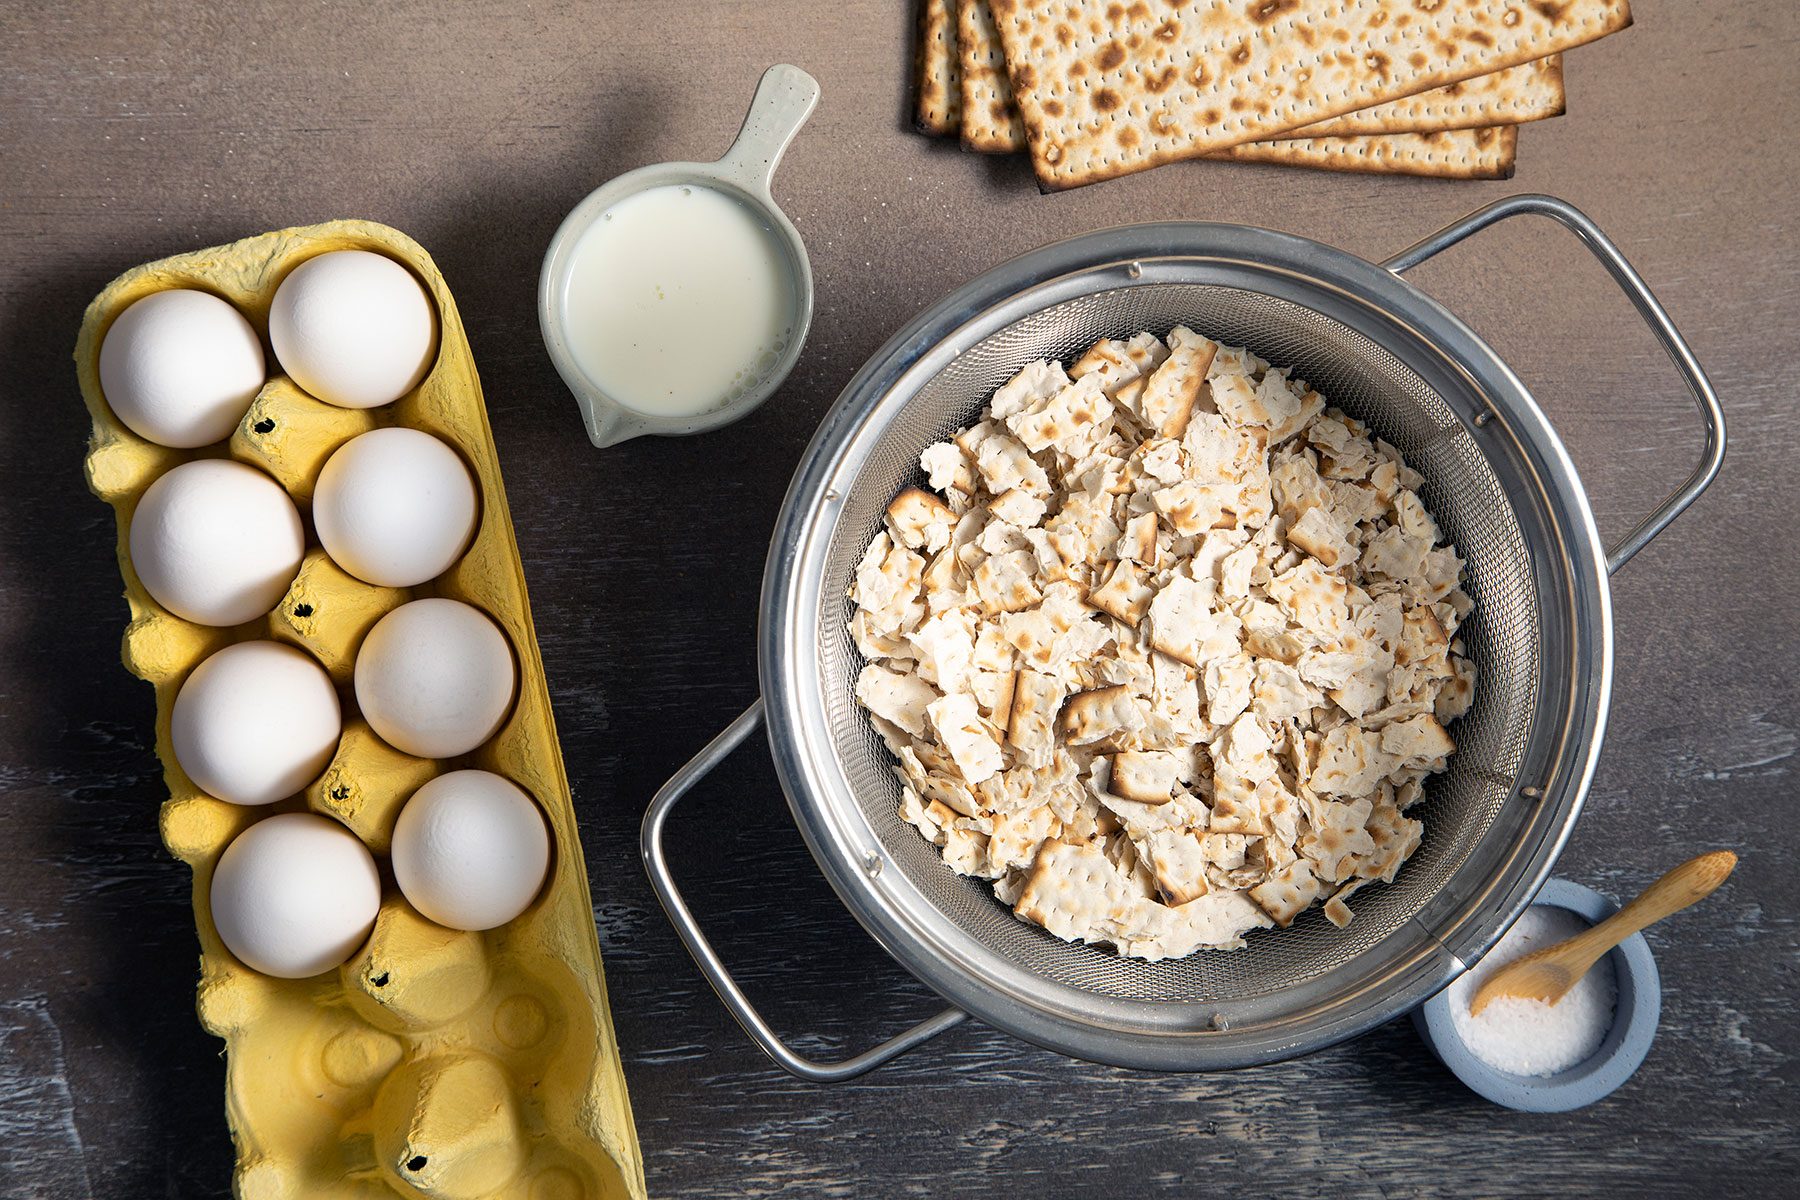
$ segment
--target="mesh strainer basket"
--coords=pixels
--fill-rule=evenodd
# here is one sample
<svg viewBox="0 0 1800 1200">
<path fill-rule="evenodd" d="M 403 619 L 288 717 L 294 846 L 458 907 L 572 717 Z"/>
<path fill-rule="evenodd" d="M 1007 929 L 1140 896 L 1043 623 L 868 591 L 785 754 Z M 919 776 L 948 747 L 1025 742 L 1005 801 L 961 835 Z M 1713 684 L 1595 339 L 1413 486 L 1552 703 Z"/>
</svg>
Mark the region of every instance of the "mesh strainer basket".
<svg viewBox="0 0 1800 1200">
<path fill-rule="evenodd" d="M 1218 1069 L 1274 1061 L 1347 1039 L 1414 1007 L 1473 964 L 1521 912 L 1549 872 L 1585 797 L 1602 741 L 1612 676 L 1609 575 L 1706 488 L 1723 458 L 1723 417 L 1702 369 L 1638 276 L 1587 217 L 1552 197 L 1518 196 L 1484 208 L 1379 266 L 1307 239 L 1239 225 L 1180 223 L 1110 229 L 1037 250 L 987 273 L 922 314 L 885 345 L 851 381 L 812 441 L 785 499 L 765 570 L 760 647 L 762 699 L 662 788 L 644 819 L 643 852 L 655 889 L 697 962 L 746 1031 L 784 1068 L 811 1080 L 847 1079 L 973 1015 L 1032 1042 L 1095 1062 L 1162 1070 Z M 1354 923 L 1340 931 L 1312 910 L 1287 929 L 1251 933 L 1246 948 L 1151 964 L 1063 940 L 1014 918 L 985 882 L 958 877 L 898 814 L 891 758 L 851 694 L 860 661 L 846 631 L 850 577 L 893 494 L 918 478 L 919 451 L 970 422 L 996 388 L 1032 358 L 1073 358 L 1095 341 L 1179 324 L 1286 366 L 1396 446 L 1426 480 L 1420 494 L 1466 559 L 1474 613 L 1461 634 L 1478 667 L 1475 704 L 1452 730 L 1460 747 L 1421 805 L 1425 840 L 1394 882 L 1359 894 Z M 1486 226 L 1519 212 L 1549 215 L 1576 233 L 1626 291 L 1692 390 L 1707 425 L 1705 457 L 1692 476 L 1608 556 L 1584 492 L 1561 442 L 1519 379 L 1467 326 L 1401 278 L 1401 273 Z M 956 1006 L 867 1052 L 829 1064 L 799 1056 L 766 1024 L 718 960 L 675 887 L 662 852 L 662 827 L 679 796 L 766 720 L 770 750 L 799 830 L 842 901 L 891 956 Z"/>
</svg>

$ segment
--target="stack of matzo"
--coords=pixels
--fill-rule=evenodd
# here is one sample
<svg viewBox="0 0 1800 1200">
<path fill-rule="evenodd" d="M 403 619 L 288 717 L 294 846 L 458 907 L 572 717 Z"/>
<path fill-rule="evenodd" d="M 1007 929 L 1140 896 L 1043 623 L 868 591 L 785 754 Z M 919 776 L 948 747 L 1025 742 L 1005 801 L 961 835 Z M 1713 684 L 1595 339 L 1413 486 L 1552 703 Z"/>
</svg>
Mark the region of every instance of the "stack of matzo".
<svg viewBox="0 0 1800 1200">
<path fill-rule="evenodd" d="M 1371 880 L 1389 881 L 1421 840 L 1422 824 L 1406 814 L 1455 747 L 1446 727 L 1472 704 L 1475 674 L 1456 632 L 1473 605 L 1459 585 L 1463 563 L 1415 492 L 1422 481 L 1393 448 L 1287 372 L 1178 326 L 1164 340 L 1150 333 L 1098 344 L 1072 365 L 1035 361 L 997 391 L 977 423 L 922 453 L 926 484 L 900 493 L 856 570 L 850 632 L 865 661 L 855 692 L 897 760 L 901 813 L 959 873 L 988 879 L 1015 914 L 1056 934 L 1151 960 L 1239 944 L 1247 929 L 1288 923 L 1318 899 L 1338 925 L 1352 919 L 1346 901 Z"/>
<path fill-rule="evenodd" d="M 1632 20 L 1625 0 L 1128 0 L 922 0 L 918 69 L 918 124 L 930 134 L 960 134 L 966 148 L 995 154 L 1028 149 L 1041 188 L 1058 191 L 1184 159 L 1203 158 L 1454 178 L 1504 178 L 1512 175 L 1519 125 L 1564 111 L 1561 52 L 1623 28 Z"/>
</svg>

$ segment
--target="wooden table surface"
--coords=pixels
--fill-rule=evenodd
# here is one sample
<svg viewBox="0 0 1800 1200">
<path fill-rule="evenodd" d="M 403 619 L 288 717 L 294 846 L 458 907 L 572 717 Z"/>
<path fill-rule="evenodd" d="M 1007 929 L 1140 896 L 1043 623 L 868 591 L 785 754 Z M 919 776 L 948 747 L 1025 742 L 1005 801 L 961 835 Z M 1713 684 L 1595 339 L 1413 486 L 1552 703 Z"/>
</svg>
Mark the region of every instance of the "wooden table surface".
<svg viewBox="0 0 1800 1200">
<path fill-rule="evenodd" d="M 0 1195 L 34 1197 L 217 1195 L 230 1187 L 219 1045 L 196 1026 L 189 874 L 158 845 L 152 697 L 116 660 L 124 620 L 109 511 L 81 483 L 86 424 L 69 356 L 83 305 L 112 276 L 135 263 L 290 224 L 354 215 L 398 225 L 429 248 L 457 293 L 484 379 L 578 807 L 619 1033 L 653 1194 L 704 1197 L 1131 1193 L 1360 1196 L 1800 1195 L 1796 766 L 1800 524 L 1800 267 L 1798 6 L 1641 2 L 1634 29 L 1569 57 L 1569 114 L 1525 130 L 1513 181 L 1460 184 L 1198 163 L 1046 198 L 1020 162 L 970 157 L 904 128 L 910 14 L 891 3 L 204 4 L 8 4 L 0 14 Z M 1650 933 L 1664 980 L 1662 1031 L 1642 1071 L 1610 1100 L 1568 1117 L 1519 1116 L 1476 1099 L 1432 1060 L 1404 1020 L 1303 1061 L 1213 1077 L 1156 1076 L 1079 1064 L 971 1023 L 852 1086 L 809 1087 L 775 1070 L 729 1020 L 674 939 L 637 863 L 636 825 L 653 789 L 754 697 L 758 582 L 775 509 L 810 433 L 852 371 L 905 319 L 971 274 L 1045 241 L 1120 222 L 1193 217 L 1269 225 L 1377 257 L 1513 190 L 1554 192 L 1596 217 L 1655 287 L 1713 375 L 1731 420 L 1732 454 L 1712 491 L 1614 581 L 1618 652 L 1613 719 L 1599 774 L 1558 873 L 1622 898 L 1698 847 L 1732 847 L 1743 863 L 1722 894 Z M 806 237 L 817 276 L 818 316 L 798 369 L 759 414 L 711 436 L 592 450 L 537 338 L 537 260 L 562 214 L 597 182 L 643 163 L 721 153 L 764 66 L 785 59 L 818 76 L 823 103 L 784 165 L 775 192 Z M 1487 335 L 1555 416 L 1606 532 L 1616 537 L 1690 469 L 1698 424 L 1667 363 L 1600 270 L 1549 223 L 1523 220 L 1444 256 L 1417 279 Z M 936 1007 L 847 916 L 800 845 L 764 752 L 747 749 L 679 815 L 671 849 L 703 920 L 774 1022 L 814 1054 L 867 1043 Z"/>
</svg>

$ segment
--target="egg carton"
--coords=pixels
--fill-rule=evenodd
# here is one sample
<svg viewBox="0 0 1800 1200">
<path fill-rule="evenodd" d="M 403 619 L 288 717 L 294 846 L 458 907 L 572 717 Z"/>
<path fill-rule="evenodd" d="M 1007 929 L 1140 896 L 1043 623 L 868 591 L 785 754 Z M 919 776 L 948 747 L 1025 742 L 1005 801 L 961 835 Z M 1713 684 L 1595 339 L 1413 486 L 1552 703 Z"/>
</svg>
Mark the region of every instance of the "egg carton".
<svg viewBox="0 0 1800 1200">
<path fill-rule="evenodd" d="M 341 221 L 269 234 L 148 264 L 118 277 L 87 308 L 76 351 L 79 382 L 94 424 L 86 466 L 90 489 L 116 509 L 119 563 L 132 616 L 122 642 L 125 667 L 156 687 L 156 741 L 169 793 L 159 820 L 165 846 L 193 869 L 193 903 L 201 950 L 197 1008 L 202 1025 L 227 1043 L 226 1112 L 237 1150 L 234 1191 L 247 1200 L 331 1196 L 517 1197 L 532 1200 L 644 1196 L 642 1164 L 608 1003 L 583 856 L 499 468 L 472 355 L 446 282 L 422 247 L 393 229 L 369 222 Z M 313 542 L 288 593 L 267 617 L 229 630 L 192 625 L 156 605 L 136 576 L 127 549 L 132 512 L 147 486 L 165 471 L 191 458 L 227 456 L 269 472 L 306 512 L 320 468 L 336 448 L 369 428 L 398 424 L 427 431 L 458 449 L 481 490 L 481 522 L 466 556 L 442 576 L 416 589 L 377 588 L 345 574 Z M 404 801 L 428 778 L 464 766 L 502 774 L 537 799 L 554 841 L 550 877 L 535 903 L 515 921 L 483 933 L 449 930 L 425 920 L 401 896 L 385 863 L 382 907 L 365 946 L 337 971 L 302 981 L 271 978 L 244 967 L 223 945 L 210 917 L 209 884 L 221 852 L 246 826 L 275 812 L 309 810 L 339 820 L 382 857 Z M 229 441 L 189 452 L 140 440 L 109 411 L 98 380 L 98 351 L 109 325 L 131 302 L 164 288 L 199 288 L 233 303 L 266 338 L 274 289 L 299 262 L 328 251 L 356 248 L 383 253 L 409 267 L 437 304 L 440 343 L 436 363 L 418 388 L 386 408 L 350 411 L 315 400 L 282 374 L 271 375 Z M 188 672 L 222 645 L 267 636 L 305 649 L 332 674 L 346 713 L 342 738 L 331 765 L 299 796 L 269 807 L 242 807 L 204 795 L 178 765 L 170 744 L 170 709 Z M 351 669 L 362 636 L 387 611 L 424 594 L 456 598 L 487 612 L 508 634 L 520 667 L 517 703 L 501 732 L 469 755 L 447 763 L 413 758 L 388 746 L 355 714 Z"/>
</svg>

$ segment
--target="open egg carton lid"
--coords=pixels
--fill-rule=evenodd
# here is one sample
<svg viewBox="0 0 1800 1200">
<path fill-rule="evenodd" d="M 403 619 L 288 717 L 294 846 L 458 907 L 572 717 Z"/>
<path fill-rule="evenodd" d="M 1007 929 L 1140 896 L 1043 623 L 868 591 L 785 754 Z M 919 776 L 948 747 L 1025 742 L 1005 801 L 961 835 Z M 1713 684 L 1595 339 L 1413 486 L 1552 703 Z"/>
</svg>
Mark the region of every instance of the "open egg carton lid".
<svg viewBox="0 0 1800 1200">
<path fill-rule="evenodd" d="M 448 1197 L 643 1197 L 643 1170 L 607 999 L 583 856 L 499 468 L 472 355 L 446 282 L 422 247 L 391 228 L 363 221 L 340 221 L 271 233 L 145 265 L 118 277 L 88 307 L 75 353 L 80 383 L 94 426 L 86 468 L 91 489 L 116 509 L 119 559 L 132 619 L 122 643 L 125 666 L 157 689 L 157 746 L 170 796 L 160 814 L 164 844 L 193 869 L 194 912 L 201 946 L 200 1021 L 227 1043 L 227 1111 L 238 1153 L 235 1188 L 242 1197 L 424 1195 Z M 270 473 L 306 512 L 321 466 L 340 445 L 370 429 L 391 424 L 423 430 L 452 445 L 476 475 L 481 517 L 468 553 L 442 576 L 416 589 L 373 587 L 345 573 L 313 543 L 290 590 L 268 616 L 230 629 L 195 625 L 160 608 L 141 585 L 128 555 L 128 530 L 138 498 L 164 471 L 195 458 L 230 457 Z M 208 900 L 214 864 L 237 833 L 274 812 L 314 811 L 344 824 L 378 856 L 386 855 L 402 804 L 424 782 L 458 767 L 477 767 L 511 779 L 542 807 L 552 838 L 550 877 L 536 901 L 517 919 L 481 934 L 443 928 L 418 915 L 384 872 L 383 900 L 370 938 L 341 968 L 305 980 L 276 979 L 250 970 L 229 954 L 212 922 Z M 423 283 L 437 308 L 440 350 L 421 385 L 386 408 L 340 409 L 309 396 L 284 375 L 271 375 L 229 440 L 194 450 L 174 450 L 138 438 L 106 406 L 97 364 L 107 328 L 133 301 L 170 288 L 202 289 L 236 306 L 267 344 L 270 303 L 281 280 L 307 258 L 339 249 L 371 250 L 401 262 Z M 344 733 L 329 767 L 298 796 L 267 807 L 239 807 L 203 793 L 178 765 L 170 741 L 170 710 L 188 672 L 222 645 L 268 637 L 302 648 L 326 667 L 344 700 Z M 461 600 L 490 615 L 507 635 L 518 661 L 516 705 L 497 735 L 470 754 L 447 762 L 411 757 L 383 742 L 354 712 L 350 676 L 360 640 L 386 612 L 427 594 Z"/>
</svg>

